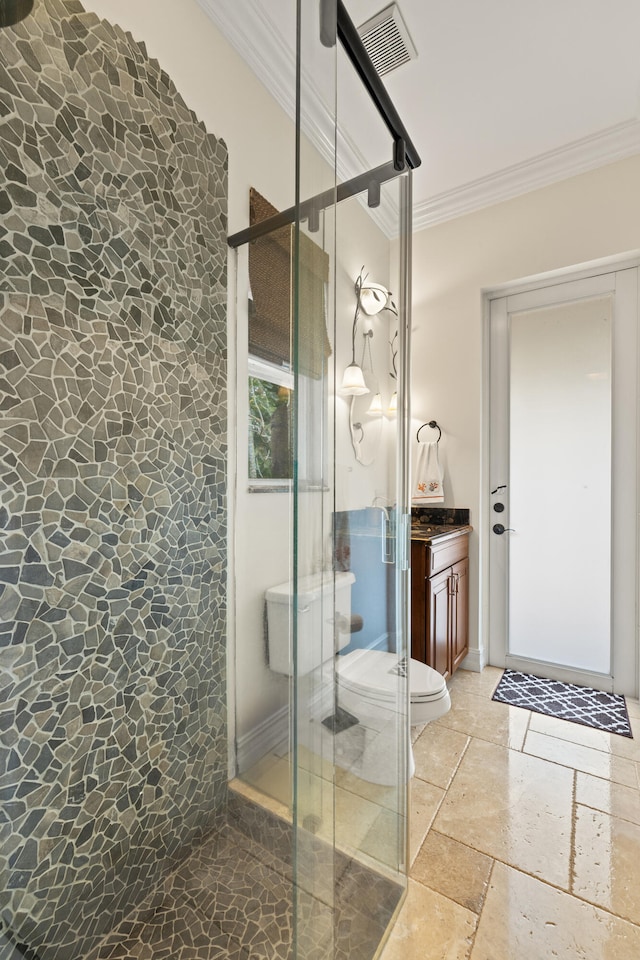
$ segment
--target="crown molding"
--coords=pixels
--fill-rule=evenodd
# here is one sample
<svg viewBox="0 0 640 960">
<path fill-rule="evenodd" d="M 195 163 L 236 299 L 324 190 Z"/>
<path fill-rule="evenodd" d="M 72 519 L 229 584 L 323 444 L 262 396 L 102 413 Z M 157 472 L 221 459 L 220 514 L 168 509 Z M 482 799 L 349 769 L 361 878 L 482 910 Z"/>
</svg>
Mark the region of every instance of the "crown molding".
<svg viewBox="0 0 640 960">
<path fill-rule="evenodd" d="M 632 119 L 528 160 L 505 168 L 487 176 L 435 196 L 414 205 L 414 230 L 421 230 L 572 177 L 625 158 L 640 153 L 640 121 Z"/>
</svg>

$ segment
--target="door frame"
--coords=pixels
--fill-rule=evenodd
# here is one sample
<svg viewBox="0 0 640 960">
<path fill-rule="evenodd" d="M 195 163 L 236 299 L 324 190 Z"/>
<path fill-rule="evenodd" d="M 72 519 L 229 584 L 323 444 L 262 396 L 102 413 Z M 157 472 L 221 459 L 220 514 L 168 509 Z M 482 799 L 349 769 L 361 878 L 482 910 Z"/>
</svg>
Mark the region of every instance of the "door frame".
<svg viewBox="0 0 640 960">
<path fill-rule="evenodd" d="M 612 474 L 612 501 L 617 504 L 612 521 L 612 563 L 616 574 L 612 584 L 612 652 L 611 677 L 603 681 L 603 675 L 593 675 L 599 686 L 636 698 L 640 689 L 639 622 L 638 612 L 639 534 L 638 514 L 640 469 L 638 372 L 640 368 L 640 339 L 638 335 L 638 296 L 640 253 L 622 258 L 612 258 L 483 290 L 483 382 L 481 512 L 481 568 L 485 572 L 481 579 L 482 615 L 481 623 L 482 663 L 510 666 L 504 641 L 507 613 L 506 602 L 500 607 L 496 600 L 497 583 L 505 574 L 504 567 L 496 573 L 491 529 L 493 517 L 491 490 L 502 481 L 491 475 L 492 408 L 496 402 L 496 389 L 504 389 L 505 384 L 492 378 L 491 349 L 491 308 L 494 301 L 504 300 L 505 332 L 509 313 L 524 309 L 539 299 L 541 290 L 550 289 L 549 304 L 575 299 L 575 281 L 583 281 L 581 296 L 594 296 L 611 291 L 626 302 L 626 343 L 622 346 L 620 336 L 612 336 L 612 436 L 614 444 L 622 417 L 633 415 L 632 433 L 634 441 L 623 449 L 615 448 L 621 467 Z M 553 676 L 570 682 L 589 683 L 588 675 L 581 671 L 566 670 L 550 663 Z M 616 325 L 615 299 L 612 330 L 620 330 L 620 319 Z M 632 517 L 633 534 L 628 536 L 628 517 Z M 531 673 L 542 663 L 531 660 Z M 501 434 L 506 441 L 505 423 Z"/>
</svg>

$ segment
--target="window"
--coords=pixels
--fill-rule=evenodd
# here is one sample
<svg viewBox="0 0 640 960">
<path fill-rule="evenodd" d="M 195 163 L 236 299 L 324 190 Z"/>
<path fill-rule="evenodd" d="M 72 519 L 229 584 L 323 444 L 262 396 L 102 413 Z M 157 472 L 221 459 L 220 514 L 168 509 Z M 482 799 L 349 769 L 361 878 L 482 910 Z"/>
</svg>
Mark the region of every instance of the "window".
<svg viewBox="0 0 640 960">
<path fill-rule="evenodd" d="M 291 424 L 291 408 L 294 379 L 289 369 L 249 356 L 249 478 L 258 480 L 291 479 L 293 475 Z"/>
</svg>

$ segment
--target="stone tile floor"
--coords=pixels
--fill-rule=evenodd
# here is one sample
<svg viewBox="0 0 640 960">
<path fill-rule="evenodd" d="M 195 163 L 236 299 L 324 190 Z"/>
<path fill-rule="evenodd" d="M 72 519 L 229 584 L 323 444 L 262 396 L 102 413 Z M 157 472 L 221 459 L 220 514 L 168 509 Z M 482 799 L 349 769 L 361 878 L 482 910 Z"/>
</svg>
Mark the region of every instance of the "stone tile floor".
<svg viewBox="0 0 640 960">
<path fill-rule="evenodd" d="M 452 710 L 430 726 L 412 729 L 416 770 L 411 782 L 410 873 L 408 895 L 378 960 L 635 960 L 640 956 L 640 702 L 627 700 L 634 739 L 613 735 L 490 700 L 502 671 L 487 667 L 481 674 L 459 670 L 450 683 Z M 396 790 L 368 783 L 344 770 L 336 769 L 334 832 L 338 846 L 359 850 L 381 864 L 392 864 L 397 834 Z M 246 773 L 242 787 L 286 819 L 290 784 L 289 758 L 274 753 Z"/>
<path fill-rule="evenodd" d="M 180 867 L 87 956 L 84 960 L 291 960 L 295 940 L 304 960 L 372 960 L 401 896 L 402 887 L 310 834 L 296 839 L 301 865 L 293 884 L 291 825 L 263 805 L 258 807 L 238 783 L 239 789 L 230 791 L 227 817 L 216 831 L 206 839 Z M 294 923 L 294 897 L 297 919 Z"/>
<path fill-rule="evenodd" d="M 627 701 L 635 740 L 628 739 L 490 701 L 502 671 L 487 667 L 481 674 L 459 671 L 451 682 L 452 709 L 443 719 L 413 732 L 416 773 L 411 785 L 413 854 L 408 895 L 379 960 L 620 960 L 635 960 L 640 954 L 640 702 Z"/>
</svg>

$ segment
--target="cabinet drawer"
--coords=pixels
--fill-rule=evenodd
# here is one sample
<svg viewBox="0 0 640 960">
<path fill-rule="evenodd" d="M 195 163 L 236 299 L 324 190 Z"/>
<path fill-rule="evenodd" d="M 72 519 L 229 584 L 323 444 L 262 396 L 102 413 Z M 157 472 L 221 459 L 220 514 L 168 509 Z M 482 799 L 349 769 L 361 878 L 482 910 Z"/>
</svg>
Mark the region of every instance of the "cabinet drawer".
<svg viewBox="0 0 640 960">
<path fill-rule="evenodd" d="M 466 534 L 438 543 L 429 544 L 427 552 L 427 567 L 426 576 L 432 576 L 468 556 L 468 534 Z"/>
</svg>

